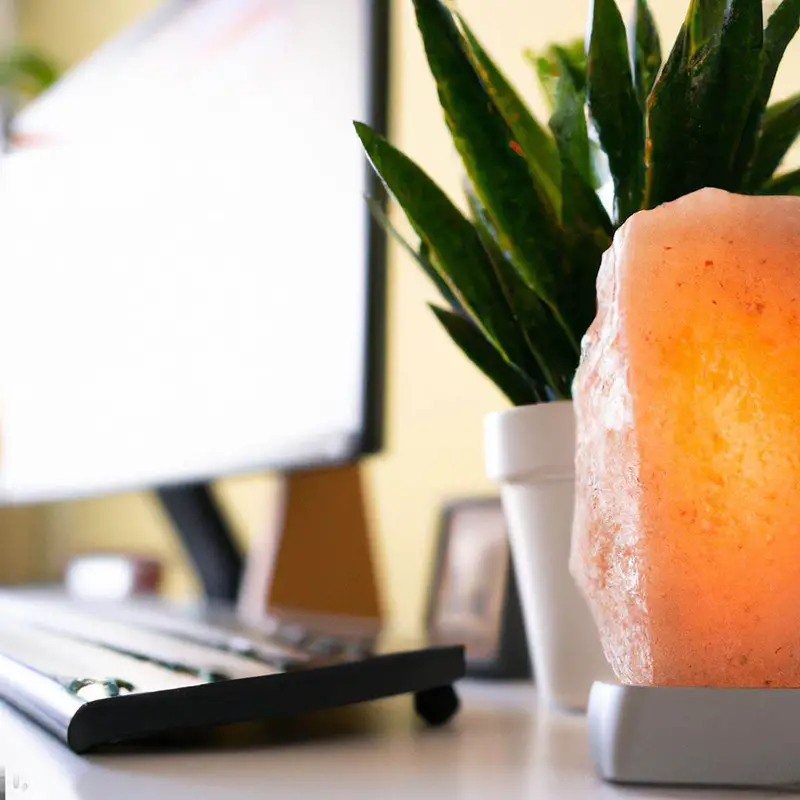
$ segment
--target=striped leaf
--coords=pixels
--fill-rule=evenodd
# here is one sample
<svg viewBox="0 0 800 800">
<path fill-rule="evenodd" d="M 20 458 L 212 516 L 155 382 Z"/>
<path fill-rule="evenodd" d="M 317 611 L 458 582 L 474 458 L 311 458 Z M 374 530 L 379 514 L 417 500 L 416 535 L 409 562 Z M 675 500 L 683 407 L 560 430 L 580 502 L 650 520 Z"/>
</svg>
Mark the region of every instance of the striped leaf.
<svg viewBox="0 0 800 800">
<path fill-rule="evenodd" d="M 620 224 L 641 207 L 644 183 L 644 118 L 633 83 L 625 26 L 615 0 L 593 0 L 588 55 L 587 78 L 587 105 L 600 142 L 607 156 L 615 190 L 615 223 Z"/>
<path fill-rule="evenodd" d="M 463 315 L 467 314 L 458 299 L 446 281 L 433 264 L 430 249 L 426 242 L 422 241 L 418 249 L 415 249 L 393 224 L 386 213 L 382 204 L 373 198 L 367 197 L 367 202 L 373 217 L 401 246 L 418 264 L 434 284 L 444 299 L 454 311 Z"/>
<path fill-rule="evenodd" d="M 788 46 L 800 27 L 800 0 L 783 0 L 768 19 L 764 34 L 759 83 L 750 110 L 737 157 L 737 169 L 743 173 L 750 169 L 754 156 L 763 116 L 769 101 L 779 67 Z"/>
<path fill-rule="evenodd" d="M 467 194 L 476 230 L 493 267 L 499 283 L 502 287 L 517 325 L 535 359 L 543 376 L 558 398 L 570 397 L 571 384 L 578 361 L 578 354 L 553 317 L 552 312 L 524 282 L 509 259 L 497 244 L 496 234 L 489 217 L 473 190 L 468 183 Z"/>
<path fill-rule="evenodd" d="M 569 74 L 565 74 L 559 81 L 554 110 L 549 122 L 556 144 L 562 171 L 564 161 L 572 165 L 572 171 L 578 175 L 590 190 L 593 183 L 593 178 L 591 152 L 585 113 L 585 92 L 578 89 Z M 562 223 L 566 216 L 562 212 Z"/>
<path fill-rule="evenodd" d="M 749 156 L 746 152 L 748 132 L 760 88 L 763 65 L 763 16 L 761 0 L 729 0 L 718 46 L 698 72 L 700 79 L 692 98 L 692 103 L 698 117 L 697 129 L 703 142 L 707 164 L 712 165 L 702 186 L 715 186 L 732 191 L 742 190 Z"/>
<path fill-rule="evenodd" d="M 538 80 L 552 113 L 556 103 L 558 87 L 558 82 L 562 74 L 568 73 L 576 85 L 580 87 L 581 91 L 585 90 L 587 62 L 584 39 L 578 39 L 566 45 L 550 45 L 544 53 L 537 54 L 530 50 L 525 51 L 525 57 L 534 68 Z"/>
<path fill-rule="evenodd" d="M 596 314 L 596 277 L 603 252 L 610 246 L 613 233 L 613 226 L 591 183 L 586 180 L 586 171 L 589 167 L 589 142 L 582 94 L 569 79 L 561 80 L 556 110 L 550 122 L 560 152 L 562 168 L 562 225 L 565 231 L 565 256 L 563 269 L 564 275 L 559 303 L 571 320 L 583 330 L 587 329 Z"/>
<path fill-rule="evenodd" d="M 689 102 L 689 95 L 691 83 L 689 66 L 692 56 L 689 26 L 685 22 L 648 98 L 646 117 L 647 144 L 646 163 L 645 207 L 653 208 L 684 193 L 683 188 L 688 182 L 685 175 L 694 168 L 693 151 L 690 147 L 689 132 L 691 128 Z M 680 164 L 682 169 L 675 169 L 675 164 Z"/>
<path fill-rule="evenodd" d="M 778 69 L 788 46 L 800 28 L 800 0 L 783 0 L 768 19 L 764 34 L 763 53 L 763 67 L 758 96 L 758 103 L 763 111 L 766 107 L 770 97 Z"/>
<path fill-rule="evenodd" d="M 459 17 L 459 22 L 469 46 L 467 52 L 481 80 L 513 134 L 533 173 L 545 189 L 554 209 L 560 206 L 560 180 L 559 157 L 552 137 L 537 121 L 521 98 L 489 56 L 463 19 Z"/>
<path fill-rule="evenodd" d="M 800 195 L 800 168 L 774 177 L 760 188 L 757 193 L 763 195 Z"/>
<path fill-rule="evenodd" d="M 538 386 L 505 360 L 495 347 L 474 324 L 457 314 L 445 309 L 431 305 L 431 309 L 453 341 L 476 366 L 504 393 L 511 403 L 518 406 L 543 402 L 548 398 L 543 382 Z"/>
<path fill-rule="evenodd" d="M 652 13 L 646 0 L 636 0 L 634 11 L 634 23 L 631 30 L 632 35 L 630 48 L 633 56 L 635 86 L 641 107 L 645 110 L 648 97 L 652 89 L 661 66 L 662 60 L 661 46 L 658 31 Z"/>
<path fill-rule="evenodd" d="M 426 173 L 367 125 L 356 123 L 356 130 L 375 170 L 405 212 L 414 230 L 432 251 L 432 263 L 465 309 L 506 359 L 525 371 L 535 367 L 535 361 L 518 329 L 501 286 L 474 227 Z"/>
<path fill-rule="evenodd" d="M 771 178 L 800 134 L 800 93 L 769 108 L 764 116 L 748 181 L 748 188 L 753 189 L 760 187 Z"/>
<path fill-rule="evenodd" d="M 691 52 L 696 53 L 704 47 L 713 39 L 719 36 L 725 20 L 725 13 L 728 4 L 727 0 L 691 0 L 686 22 Z"/>
<path fill-rule="evenodd" d="M 567 75 L 561 82 L 555 111 L 549 123 L 559 151 L 564 187 L 562 205 L 562 224 L 568 235 L 589 234 L 598 241 L 604 251 L 610 243 L 614 228 L 592 185 L 591 147 L 584 110 L 584 95 Z"/>
<path fill-rule="evenodd" d="M 708 186 L 735 191 L 741 189 L 745 175 L 741 162 L 741 146 L 760 81 L 763 38 L 761 0 L 729 0 L 720 30 L 698 34 L 694 16 L 701 13 L 704 7 L 699 3 L 694 3 L 671 54 L 654 87 L 648 103 L 648 178 L 646 192 L 646 207 L 652 207 Z"/>
<path fill-rule="evenodd" d="M 551 308 L 559 323 L 577 345 L 581 333 L 571 330 L 555 305 L 555 298 L 561 239 L 557 217 L 544 188 L 531 172 L 524 157 L 518 149 L 513 134 L 477 75 L 465 51 L 469 47 L 459 32 L 451 12 L 438 0 L 414 0 L 418 25 L 421 33 L 429 66 L 435 79 L 446 120 L 468 176 L 484 207 L 490 211 L 503 250 L 507 251 L 524 279 Z"/>
</svg>

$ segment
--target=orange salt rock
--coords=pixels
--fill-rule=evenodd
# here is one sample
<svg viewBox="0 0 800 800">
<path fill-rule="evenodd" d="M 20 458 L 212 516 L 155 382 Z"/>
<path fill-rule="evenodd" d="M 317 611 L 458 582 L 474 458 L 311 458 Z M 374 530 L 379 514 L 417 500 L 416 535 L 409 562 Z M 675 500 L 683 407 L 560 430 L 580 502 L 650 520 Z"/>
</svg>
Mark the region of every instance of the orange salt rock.
<svg viewBox="0 0 800 800">
<path fill-rule="evenodd" d="M 739 196 L 708 188 L 651 211 L 637 213 L 619 230 L 598 275 L 598 314 L 586 337 L 573 391 L 577 418 L 576 501 L 571 570 L 593 609 L 607 656 L 620 681 L 629 684 L 752 687 L 800 687 L 800 198 Z"/>
</svg>

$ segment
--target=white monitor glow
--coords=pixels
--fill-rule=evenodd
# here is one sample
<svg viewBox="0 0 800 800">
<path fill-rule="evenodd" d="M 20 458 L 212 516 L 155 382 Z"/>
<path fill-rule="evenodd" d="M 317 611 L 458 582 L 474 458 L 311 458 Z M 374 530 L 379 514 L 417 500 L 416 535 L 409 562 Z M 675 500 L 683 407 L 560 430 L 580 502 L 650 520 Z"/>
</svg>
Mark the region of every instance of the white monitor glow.
<svg viewBox="0 0 800 800">
<path fill-rule="evenodd" d="M 369 265 L 365 162 L 351 120 L 369 118 L 373 2 L 365 0 L 186 0 L 166 6 L 78 67 L 17 119 L 15 148 L 0 163 L 0 501 L 54 499 L 207 479 L 230 473 L 343 459 L 362 446 L 366 409 Z"/>
</svg>

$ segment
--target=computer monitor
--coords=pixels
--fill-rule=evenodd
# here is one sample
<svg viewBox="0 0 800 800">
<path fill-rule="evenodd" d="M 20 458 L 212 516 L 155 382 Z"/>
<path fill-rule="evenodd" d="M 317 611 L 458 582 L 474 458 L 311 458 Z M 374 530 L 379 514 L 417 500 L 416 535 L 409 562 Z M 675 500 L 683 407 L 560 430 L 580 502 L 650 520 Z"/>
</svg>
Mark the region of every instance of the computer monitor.
<svg viewBox="0 0 800 800">
<path fill-rule="evenodd" d="M 12 128 L 12 149 L 0 161 L 0 503 L 51 501 L 136 489 L 157 490 L 184 539 L 209 597 L 235 599 L 241 575 L 241 558 L 207 487 L 224 475 L 269 469 L 290 472 L 353 462 L 381 447 L 384 344 L 384 239 L 369 215 L 364 194 L 382 195 L 369 170 L 350 122 L 359 118 L 386 127 L 389 0 L 179 0 L 165 5 L 99 50 L 18 115 Z"/>
</svg>

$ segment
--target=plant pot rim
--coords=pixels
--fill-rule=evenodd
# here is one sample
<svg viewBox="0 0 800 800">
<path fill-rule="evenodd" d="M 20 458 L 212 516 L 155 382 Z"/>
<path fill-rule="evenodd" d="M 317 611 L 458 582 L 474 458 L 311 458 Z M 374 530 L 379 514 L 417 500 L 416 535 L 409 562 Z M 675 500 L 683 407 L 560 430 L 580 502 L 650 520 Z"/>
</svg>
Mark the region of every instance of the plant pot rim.
<svg viewBox="0 0 800 800">
<path fill-rule="evenodd" d="M 489 412 L 486 416 L 487 421 L 493 418 L 502 418 L 519 420 L 523 420 L 527 418 L 537 418 L 549 415 L 562 414 L 566 413 L 566 409 L 573 407 L 573 400 L 557 400 L 531 404 L 521 405 L 501 410 Z"/>
<path fill-rule="evenodd" d="M 484 433 L 487 475 L 494 483 L 501 484 L 574 480 L 575 440 L 574 410 L 572 401 L 556 401 L 552 402 L 520 406 L 486 415 L 484 422 Z"/>
</svg>

